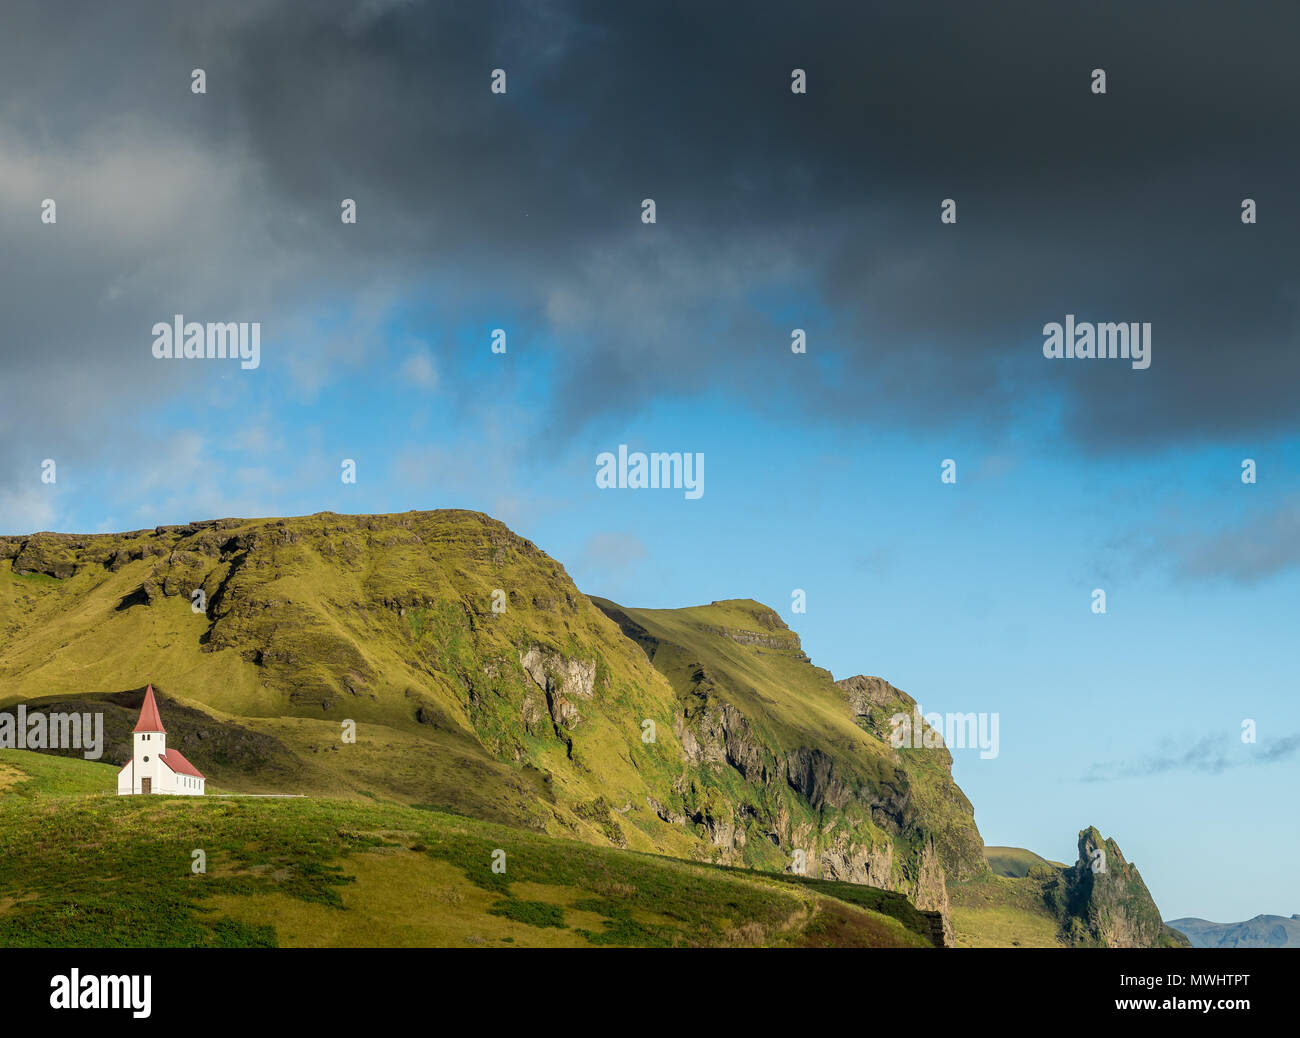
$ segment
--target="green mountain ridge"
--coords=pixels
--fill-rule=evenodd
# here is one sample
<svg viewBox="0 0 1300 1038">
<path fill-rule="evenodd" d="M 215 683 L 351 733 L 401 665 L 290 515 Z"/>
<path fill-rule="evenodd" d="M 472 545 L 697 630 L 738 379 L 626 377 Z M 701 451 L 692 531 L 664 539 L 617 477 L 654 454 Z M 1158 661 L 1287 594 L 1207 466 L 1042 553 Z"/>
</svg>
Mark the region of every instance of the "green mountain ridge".
<svg viewBox="0 0 1300 1038">
<path fill-rule="evenodd" d="M 942 919 L 946 944 L 953 940 L 950 892 L 991 876 L 970 803 L 953 781 L 947 749 L 893 749 L 887 719 L 915 702 L 881 678 L 859 676 L 838 681 L 811 662 L 777 612 L 749 599 L 671 610 L 640 610 L 581 594 L 560 564 L 497 521 L 478 513 L 447 510 L 382 516 L 316 515 L 290 519 L 216 520 L 125 534 L 0 537 L 0 706 L 103 710 L 107 730 L 105 761 L 124 763 L 144 681 L 152 682 L 180 747 L 217 785 L 234 792 L 285 792 L 431 808 L 587 844 L 862 885 L 899 893 Z M 354 722 L 355 743 L 342 737 Z"/>
</svg>

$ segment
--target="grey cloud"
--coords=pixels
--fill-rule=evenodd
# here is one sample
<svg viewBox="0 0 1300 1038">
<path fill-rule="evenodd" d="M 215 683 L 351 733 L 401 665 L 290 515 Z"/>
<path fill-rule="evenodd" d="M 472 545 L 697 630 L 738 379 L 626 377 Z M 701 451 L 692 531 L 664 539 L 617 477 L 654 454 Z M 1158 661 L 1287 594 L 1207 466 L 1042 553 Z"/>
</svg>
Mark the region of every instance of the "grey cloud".
<svg viewBox="0 0 1300 1038">
<path fill-rule="evenodd" d="M 307 393 L 377 349 L 386 303 L 431 290 L 461 306 L 487 305 L 554 336 L 559 383 L 541 443 L 651 401 L 724 385 L 767 413 L 801 412 L 831 421 L 1001 425 L 1026 412 L 1057 413 L 1071 449 L 1102 452 L 1235 435 L 1278 436 L 1297 431 L 1293 392 L 1300 373 L 1293 237 L 1300 213 L 1294 189 L 1300 73 L 1291 52 L 1300 10 L 1281 1 L 1239 10 L 1212 4 L 1097 4 L 1075 22 L 1041 3 L 927 5 L 923 14 L 886 4 L 452 4 L 247 1 L 201 7 L 11 4 L 0 49 L 0 291 L 4 298 L 1 481 L 55 448 L 93 453 L 114 410 L 128 399 L 185 399 L 215 376 L 152 365 L 140 345 L 161 310 L 267 314 L 299 344 L 293 371 Z M 1065 315 L 1153 322 L 1153 368 L 1042 359 L 1041 326 Z M 792 321 L 814 325 L 813 351 L 840 357 L 834 377 L 789 365 Z M 357 305 L 357 328 L 312 334 L 315 313 Z M 455 357 L 439 357 L 439 386 L 472 397 L 473 385 Z M 58 229 L 41 227 L 35 207 L 48 195 L 61 202 Z M 431 347 L 456 313 L 420 314 Z M 1246 195 L 1259 200 L 1261 224 L 1243 228 L 1237 206 Z M 359 224 L 339 234 L 341 198 L 358 200 Z M 1110 76 L 1105 98 L 1088 92 L 1088 71 L 1100 65 Z M 940 226 L 939 201 L 958 199 L 959 224 Z M 187 90 L 190 67 L 208 70 L 208 95 Z M 789 93 L 792 67 L 808 69 L 810 94 Z M 659 224 L 639 223 L 641 198 L 657 199 Z M 510 76 L 504 98 L 487 90 L 493 67 Z"/>
<path fill-rule="evenodd" d="M 684 384 L 733 383 L 766 406 L 788 379 L 787 327 L 755 309 L 756 299 L 787 289 L 829 307 L 832 328 L 817 346 L 844 354 L 844 378 L 793 389 L 814 414 L 933 423 L 977 415 L 993 425 L 1011 409 L 1063 398 L 1065 431 L 1085 451 L 1295 427 L 1288 388 L 1300 374 L 1292 251 L 1294 143 L 1267 129 L 1294 121 L 1299 80 L 1283 40 L 1300 15 L 1285 5 L 1229 13 L 1211 5 L 1155 5 L 1108 20 L 1106 4 L 1064 33 L 1058 11 L 1030 4 L 940 6 L 924 19 L 886 7 L 748 5 L 742 17 L 723 5 L 532 5 L 524 18 L 401 6 L 357 29 L 321 10 L 307 19 L 278 12 L 248 28 L 242 85 L 254 149 L 287 206 L 322 207 L 351 184 L 371 198 L 369 218 L 383 244 L 435 264 L 455 259 L 484 274 L 479 290 L 506 293 L 541 316 L 557 297 L 587 301 L 585 318 L 567 330 L 562 415 L 621 410 Z M 1123 365 L 1044 362 L 1040 326 L 1069 312 L 1082 318 L 1151 321 L 1155 338 L 1153 370 L 1137 374 Z M 513 76 L 508 99 L 488 94 L 487 70 L 499 64 Z M 647 230 L 635 220 L 642 196 L 656 197 L 661 223 Z M 1243 228 L 1237 206 L 1247 194 L 1261 202 L 1262 224 Z M 801 99 L 788 93 L 789 68 L 807 67 L 812 93 Z M 1088 71 L 1105 66 L 1111 93 L 1099 99 L 1088 91 Z M 958 198 L 959 226 L 939 225 L 938 201 Z M 647 354 L 676 381 L 642 376 Z"/>
<path fill-rule="evenodd" d="M 1260 766 L 1292 759 L 1300 750 L 1300 732 L 1268 743 L 1251 745 L 1238 745 L 1229 753 L 1230 744 L 1220 735 L 1207 736 L 1184 749 L 1167 749 L 1135 761 L 1100 763 L 1094 765 L 1083 777 L 1083 781 L 1094 782 L 1157 775 L 1170 772 L 1190 772 L 1214 775 L 1227 770 L 1250 765 Z"/>
<path fill-rule="evenodd" d="M 1291 498 L 1260 514 L 1250 516 L 1236 526 L 1210 534 L 1178 534 L 1164 537 L 1162 547 L 1172 558 L 1176 575 L 1187 578 L 1225 579 L 1244 584 L 1251 584 L 1300 566 L 1300 498 Z"/>
</svg>

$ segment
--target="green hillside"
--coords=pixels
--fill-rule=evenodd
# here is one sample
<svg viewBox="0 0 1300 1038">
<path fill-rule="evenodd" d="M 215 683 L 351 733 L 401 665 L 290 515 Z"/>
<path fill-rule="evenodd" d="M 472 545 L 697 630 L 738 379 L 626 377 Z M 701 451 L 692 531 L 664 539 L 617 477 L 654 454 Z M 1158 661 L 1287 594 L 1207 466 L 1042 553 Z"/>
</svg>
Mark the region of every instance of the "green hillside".
<svg viewBox="0 0 1300 1038">
<path fill-rule="evenodd" d="M 996 914 L 1046 895 L 1002 886 L 987 862 L 970 803 L 951 778 L 952 757 L 944 746 L 895 749 L 889 743 L 890 716 L 913 709 L 914 699 L 878 677 L 837 680 L 811 662 L 775 610 L 748 599 L 673 610 L 642 610 L 583 595 L 555 560 L 487 515 L 451 510 L 378 516 L 315 515 L 290 519 L 223 519 L 121 534 L 0 537 L 0 708 L 90 712 L 104 717 L 103 771 L 69 771 L 69 783 L 103 774 L 102 792 L 114 790 L 113 765 L 125 764 L 146 682 L 156 691 L 170 742 L 210 778 L 212 791 L 305 794 L 312 802 L 216 801 L 236 815 L 331 831 L 329 819 L 346 818 L 357 831 L 413 830 L 412 817 L 473 833 L 510 832 L 541 847 L 577 846 L 664 856 L 631 858 L 646 870 L 687 868 L 687 862 L 765 872 L 781 898 L 825 897 L 824 881 L 851 883 L 859 909 L 888 890 L 940 920 L 941 943 L 953 942 L 953 892 L 978 940 L 1017 941 Z M 92 828 L 111 816 L 128 826 L 154 809 L 109 799 L 59 807 Z M 1115 920 L 1086 917 L 1097 902 L 1071 889 L 1049 913 L 1057 920 L 1080 913 L 1087 935 Z M 165 809 L 192 841 L 218 809 L 192 805 Z M 330 929 L 316 920 L 296 925 L 304 935 Z M 425 848 L 438 834 L 419 829 Z M 1152 932 L 1144 914 L 1138 941 Z"/>
<path fill-rule="evenodd" d="M 0 750 L 0 946 L 455 946 L 514 945 L 931 947 L 941 921 L 914 909 L 903 896 L 866 888 L 735 871 L 561 840 L 485 822 L 392 804 L 309 799 L 125 797 L 94 795 L 113 774 L 110 766 L 21 751 Z M 491 868 L 496 851 L 505 851 L 505 874 Z M 205 854 L 206 873 L 192 870 L 198 849 Z"/>
<path fill-rule="evenodd" d="M 681 754 L 672 733 L 673 692 L 640 652 L 574 587 L 561 566 L 501 524 L 477 513 L 451 511 L 372 517 L 322 515 L 286 520 L 225 520 L 105 536 L 39 535 L 1 540 L 0 619 L 0 688 L 5 702 L 38 705 L 93 701 L 115 731 L 108 760 L 121 764 L 129 753 L 127 721 L 147 680 L 153 682 L 166 715 L 205 737 L 174 743 L 217 782 L 242 791 L 293 792 L 340 797 L 381 797 L 615 845 L 689 856 L 702 850 L 698 835 L 660 820 L 647 804 L 648 794 L 669 789 L 681 771 Z M 660 739 L 643 744 L 641 721 L 658 718 Z M 345 719 L 357 723 L 355 745 L 341 739 Z M 204 592 L 203 612 L 191 607 L 195 590 Z"/>
<path fill-rule="evenodd" d="M 985 857 L 994 873 L 1000 876 L 1015 878 L 1025 878 L 1034 866 L 1048 866 L 1060 869 L 1067 868 L 1065 864 L 1045 859 L 1033 852 L 1022 848 L 991 846 L 985 846 L 984 851 Z"/>
<path fill-rule="evenodd" d="M 91 710 L 106 717 L 105 762 L 123 764 L 130 753 L 130 730 L 145 682 L 152 681 L 178 747 L 219 786 L 240 792 L 293 792 L 338 798 L 375 798 L 440 809 L 591 843 L 774 871 L 796 870 L 802 854 L 807 874 L 894 889 L 946 915 L 945 877 L 984 868 L 970 805 L 951 782 L 946 754 L 892 750 L 850 708 L 851 695 L 809 662 L 775 612 L 752 601 L 636 614 L 654 632 L 655 652 L 608 617 L 621 608 L 581 595 L 558 563 L 501 524 L 478 513 L 444 511 L 384 516 L 319 515 L 285 520 L 220 520 L 118 535 L 34 535 L 0 542 L 0 705 L 24 701 L 30 709 Z M 341 739 L 345 720 L 357 723 L 355 744 Z"/>
</svg>

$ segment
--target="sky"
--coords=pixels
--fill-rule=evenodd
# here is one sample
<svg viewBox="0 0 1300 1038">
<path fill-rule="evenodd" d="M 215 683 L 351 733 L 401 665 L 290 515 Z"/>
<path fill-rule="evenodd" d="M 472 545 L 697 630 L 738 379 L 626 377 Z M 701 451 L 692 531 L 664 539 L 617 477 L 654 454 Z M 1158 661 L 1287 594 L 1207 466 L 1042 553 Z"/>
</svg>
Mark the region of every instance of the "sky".
<svg viewBox="0 0 1300 1038">
<path fill-rule="evenodd" d="M 0 533 L 117 531 L 210 518 L 467 507 L 496 516 L 559 560 L 582 590 L 639 607 L 674 607 L 747 596 L 773 606 L 833 675 L 880 674 L 934 711 L 997 713 L 999 755 L 955 749 L 955 771 L 987 844 L 1022 846 L 1073 863 L 1077 830 L 1095 824 L 1138 864 L 1164 915 L 1229 920 L 1299 911 L 1300 828 L 1291 802 L 1300 772 L 1294 623 L 1300 601 L 1300 302 L 1296 267 L 1300 10 L 1290 4 L 1098 3 L 1077 12 L 1039 3 L 745 4 L 425 3 L 240 0 L 219 5 L 12 3 L 0 44 Z M 261 363 L 155 358 L 153 326 L 179 315 L 196 322 L 259 322 Z M 597 457 L 620 448 L 704 455 L 704 494 L 596 486 Z M 1044 357 L 1044 325 L 1080 321 L 1150 323 L 1152 363 Z"/>
</svg>

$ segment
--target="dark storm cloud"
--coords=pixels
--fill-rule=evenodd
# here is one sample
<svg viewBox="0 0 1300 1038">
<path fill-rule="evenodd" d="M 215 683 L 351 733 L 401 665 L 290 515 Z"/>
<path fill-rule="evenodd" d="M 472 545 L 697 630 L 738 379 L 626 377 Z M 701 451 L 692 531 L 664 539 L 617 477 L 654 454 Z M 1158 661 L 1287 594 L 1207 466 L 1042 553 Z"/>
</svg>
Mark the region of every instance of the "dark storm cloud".
<svg viewBox="0 0 1300 1038">
<path fill-rule="evenodd" d="M 321 300 L 382 310 L 385 297 L 426 290 L 443 306 L 428 322 L 456 323 L 446 299 L 497 307 L 526 333 L 546 330 L 557 342 L 554 436 L 653 399 L 726 385 L 757 406 L 844 420 L 997 425 L 1025 411 L 1057 414 L 1073 447 L 1090 451 L 1295 431 L 1294 387 L 1300 372 L 1294 250 L 1300 69 L 1291 54 L 1300 16 L 1294 4 L 1096 4 L 1079 13 L 1043 3 L 911 5 L 367 2 L 13 8 L 0 47 L 4 328 L 8 432 L 39 405 L 14 385 L 43 385 L 62 371 L 79 371 L 50 406 L 65 431 L 127 390 L 182 394 L 193 386 L 139 357 L 140 331 L 170 307 L 276 314 L 287 325 Z M 1151 321 L 1153 365 L 1042 359 L 1042 327 L 1072 312 L 1082 320 Z M 303 370 L 339 371 L 376 345 L 363 327 L 302 361 Z M 62 196 L 57 240 L 32 216 L 45 196 Z M 358 200 L 359 224 L 340 235 L 337 211 L 342 197 Z M 791 358 L 792 325 L 810 328 L 812 358 Z M 208 96 L 188 93 L 189 68 L 208 70 Z M 1241 198 L 1259 201 L 1259 226 L 1239 223 Z M 939 224 L 940 199 L 957 199 L 958 225 Z M 792 68 L 807 69 L 809 94 L 790 94 Z M 643 197 L 657 200 L 658 225 L 639 223 Z M 494 67 L 509 74 L 504 98 L 487 89 Z M 455 357 L 442 358 L 442 385 L 456 391 Z M 1108 94 L 1089 92 L 1092 68 L 1107 70 Z M 833 378 L 807 359 L 838 357 Z"/>
<path fill-rule="evenodd" d="M 255 151 L 286 212 L 327 207 L 345 192 L 364 197 L 370 247 L 464 270 L 479 291 L 531 306 L 558 326 L 569 354 L 562 413 L 624 408 L 650 395 L 723 380 L 763 399 L 790 376 L 788 326 L 755 309 L 756 298 L 784 290 L 830 307 L 814 347 L 844 356 L 838 387 L 811 381 L 800 388 L 817 413 L 928 422 L 971 415 L 990 421 L 1047 393 L 1063 398 L 1065 430 L 1084 449 L 1293 429 L 1292 387 L 1300 373 L 1291 236 L 1300 223 L 1293 192 L 1300 79 L 1289 50 L 1300 12 L 1280 3 L 1237 12 L 1214 5 L 1093 6 L 1084 18 L 1044 4 L 933 6 L 922 16 L 879 5 L 691 5 L 507 5 L 441 10 L 396 3 L 364 22 L 323 8 L 275 10 L 247 24 L 238 44 L 241 89 Z M 1070 312 L 1083 319 L 1152 322 L 1155 362 L 1143 373 L 1120 363 L 1045 362 L 1041 326 Z M 499 65 L 511 75 L 508 99 L 487 92 L 488 70 Z M 641 197 L 655 197 L 661 222 L 651 229 L 636 222 Z M 1246 228 L 1238 220 L 1241 198 L 1257 199 L 1262 223 Z M 939 225 L 941 198 L 958 200 L 958 226 Z M 806 67 L 811 93 L 791 95 L 789 73 Z M 1107 69 L 1108 95 L 1088 90 L 1091 68 Z"/>
</svg>

